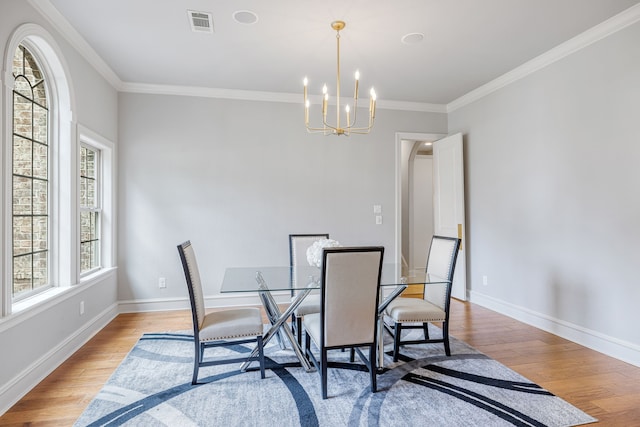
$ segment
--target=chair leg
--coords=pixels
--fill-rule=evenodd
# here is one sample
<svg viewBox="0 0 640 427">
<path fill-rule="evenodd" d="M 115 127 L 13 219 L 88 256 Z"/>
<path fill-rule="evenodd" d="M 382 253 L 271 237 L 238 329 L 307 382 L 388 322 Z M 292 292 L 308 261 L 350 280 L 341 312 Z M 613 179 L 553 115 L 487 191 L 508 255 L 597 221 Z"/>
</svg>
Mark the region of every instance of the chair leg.
<svg viewBox="0 0 640 427">
<path fill-rule="evenodd" d="M 259 335 L 257 338 L 259 353 L 259 359 L 260 367 L 261 379 L 265 379 L 265 363 L 264 352 L 263 341 L 263 337 Z"/>
<path fill-rule="evenodd" d="M 376 352 L 376 345 L 371 345 L 369 355 L 369 367 L 371 379 L 371 392 L 374 393 L 377 391 L 377 375 Z"/>
<path fill-rule="evenodd" d="M 429 323 L 425 322 L 423 324 L 424 337 L 426 341 L 427 340 L 429 339 L 428 324 Z"/>
<path fill-rule="evenodd" d="M 195 346 L 194 363 L 194 367 L 192 381 L 192 385 L 196 385 L 197 383 L 198 373 L 200 364 L 202 360 L 203 351 L 203 347 L 201 343 L 197 342 L 195 342 L 195 338 L 194 337 Z"/>
<path fill-rule="evenodd" d="M 394 326 L 394 344 L 393 357 L 393 361 L 396 362 L 398 361 L 399 352 L 401 337 L 402 325 L 403 324 L 396 322 Z"/>
<path fill-rule="evenodd" d="M 351 363 L 355 362 L 355 349 L 356 348 L 352 347 L 350 349 L 350 361 Z"/>
<path fill-rule="evenodd" d="M 327 399 L 328 395 L 327 388 L 328 390 L 327 383 L 327 361 L 328 357 L 327 355 L 327 351 L 324 347 L 321 351 L 321 362 L 320 371 L 321 379 L 322 395 L 322 399 Z"/>
<path fill-rule="evenodd" d="M 296 323 L 297 335 L 298 343 L 301 347 L 302 343 L 302 317 L 298 316 L 296 318 Z"/>
<path fill-rule="evenodd" d="M 449 340 L 448 323 L 449 322 L 443 322 L 442 327 L 443 334 L 443 338 L 446 356 L 450 356 L 451 354 Z"/>
</svg>

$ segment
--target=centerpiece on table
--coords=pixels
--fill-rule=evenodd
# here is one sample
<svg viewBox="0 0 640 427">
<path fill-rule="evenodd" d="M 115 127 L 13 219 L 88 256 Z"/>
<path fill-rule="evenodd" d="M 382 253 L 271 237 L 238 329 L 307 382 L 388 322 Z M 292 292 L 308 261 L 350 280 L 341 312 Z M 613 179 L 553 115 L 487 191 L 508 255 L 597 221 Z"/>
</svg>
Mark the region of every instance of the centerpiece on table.
<svg viewBox="0 0 640 427">
<path fill-rule="evenodd" d="M 313 266 L 320 267 L 322 263 L 322 253 L 324 248 L 333 247 L 339 247 L 343 246 L 337 241 L 332 239 L 322 239 L 313 243 L 307 250 L 306 254 L 309 265 Z"/>
</svg>

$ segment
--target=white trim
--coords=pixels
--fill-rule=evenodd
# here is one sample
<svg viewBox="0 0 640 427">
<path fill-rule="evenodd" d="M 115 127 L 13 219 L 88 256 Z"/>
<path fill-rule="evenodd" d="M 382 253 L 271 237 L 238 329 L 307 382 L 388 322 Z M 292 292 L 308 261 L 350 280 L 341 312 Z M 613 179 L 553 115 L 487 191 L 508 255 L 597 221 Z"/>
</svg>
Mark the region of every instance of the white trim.
<svg viewBox="0 0 640 427">
<path fill-rule="evenodd" d="M 5 114 L 5 103 L 8 111 L 12 111 L 12 105 L 10 106 L 7 94 L 12 93 L 13 81 L 13 77 L 11 80 L 11 89 L 8 85 L 9 80 L 4 80 L 4 84 L 2 77 L 6 75 L 4 71 L 0 75 L 0 141 L 5 141 L 0 144 L 0 170 L 5 172 L 0 174 L 0 201 L 2 201 L 2 207 L 0 207 L 0 241 L 3 242 L 0 246 L 0 320 L 11 312 L 11 277 L 7 269 L 9 262 L 6 252 L 9 233 L 11 229 L 9 226 L 7 218 L 11 218 L 12 212 L 12 207 L 8 203 L 8 194 L 11 194 L 11 180 L 7 178 L 9 165 L 7 157 L 11 157 L 9 145 L 11 133 L 8 128 L 10 120 Z M 13 96 L 10 101 L 13 102 Z"/>
<path fill-rule="evenodd" d="M 487 83 L 447 104 L 446 111 L 450 113 L 474 102 L 537 71 L 550 65 L 628 26 L 640 21 L 640 3 L 639 3 L 571 39 L 532 59 L 522 65 Z"/>
<path fill-rule="evenodd" d="M 101 233 L 101 264 L 103 268 L 116 267 L 116 248 L 117 218 L 116 211 L 117 189 L 116 158 L 117 160 L 116 146 L 113 142 L 82 125 L 78 123 L 77 130 L 79 144 L 84 143 L 100 150 L 100 187 L 102 214 L 100 231 Z M 76 252 L 78 261 L 80 257 L 80 249 L 78 244 Z M 77 214 L 79 222 L 79 208 Z"/>
<path fill-rule="evenodd" d="M 74 333 L 15 376 L 8 382 L 0 387 L 0 415 L 8 410 L 38 384 L 71 356 L 94 336 L 111 322 L 117 315 L 117 305 L 113 304 L 88 322 Z"/>
<path fill-rule="evenodd" d="M 131 300 L 119 301 L 119 313 L 153 312 L 158 311 L 190 310 L 190 304 L 188 298 L 182 297 L 180 298 L 164 298 L 137 300 Z M 221 294 L 205 297 L 205 308 L 211 308 L 231 307 L 244 306 L 261 306 L 262 304 L 257 293 L 245 293 Z M 292 300 L 289 292 L 273 292 L 272 295 L 277 303 L 288 303 Z"/>
<path fill-rule="evenodd" d="M 378 100 L 376 108 L 382 109 L 395 110 L 410 111 L 423 112 L 438 113 L 447 114 L 447 106 L 443 104 L 436 104 L 417 102 L 402 101 L 384 100 Z"/>
<path fill-rule="evenodd" d="M 67 191 L 61 190 L 72 185 L 69 181 L 70 165 L 66 156 L 67 150 L 74 146 L 75 142 L 73 115 L 75 104 L 74 92 L 69 79 L 69 69 L 58 45 L 53 37 L 39 25 L 29 23 L 18 26 L 12 33 L 5 47 L 3 62 L 5 81 L 2 89 L 6 114 L 12 110 L 13 91 L 12 61 L 15 51 L 20 44 L 24 44 L 36 58 L 45 78 L 49 100 L 49 119 L 50 125 L 48 142 L 50 149 L 49 181 L 50 189 L 50 235 L 49 239 L 50 267 L 50 285 L 66 287 L 76 283 L 67 276 L 63 267 L 72 264 L 67 238 L 70 218 L 70 202 Z M 3 116 L 3 138 L 6 142 L 3 151 L 3 193 L 4 218 L 2 232 L 4 241 L 1 276 L 5 284 L 2 293 L 2 306 L 1 315 L 6 316 L 11 313 L 11 303 L 12 264 L 6 251 L 11 242 L 11 221 L 6 220 L 12 217 L 11 206 L 12 139 L 9 118 Z"/>
<path fill-rule="evenodd" d="M 613 337 L 537 312 L 521 306 L 515 305 L 475 291 L 470 291 L 471 302 L 555 335 L 561 337 L 609 356 L 640 367 L 640 346 L 636 344 Z"/>
<path fill-rule="evenodd" d="M 73 297 L 86 290 L 88 286 L 92 286 L 97 283 L 116 275 L 117 268 L 104 269 L 94 275 L 82 285 L 77 285 L 66 287 L 55 287 L 43 294 L 49 294 L 50 298 L 38 298 L 38 295 L 19 304 L 28 304 L 30 301 L 29 307 L 16 312 L 6 317 L 0 319 L 0 333 L 1 333 L 23 322 L 48 310 L 66 300 Z"/>
<path fill-rule="evenodd" d="M 402 263 L 402 226 L 402 202 L 401 198 L 402 192 L 402 181 L 401 152 L 402 140 L 429 141 L 435 141 L 447 136 L 447 133 L 422 133 L 396 132 L 395 137 L 395 214 L 396 218 L 395 229 L 395 249 L 394 262 L 401 267 Z"/>
<path fill-rule="evenodd" d="M 474 102 L 557 61 L 640 20 L 640 4 L 637 4 L 622 12 L 512 70 L 445 105 L 406 101 L 378 100 L 378 108 L 382 109 L 444 113 L 449 113 Z M 123 82 L 118 76 L 48 0 L 28 0 L 31 5 L 52 24 L 87 61 L 118 91 L 136 93 L 193 96 L 227 99 L 295 103 L 301 103 L 300 94 L 281 93 L 164 85 Z"/>
<path fill-rule="evenodd" d="M 78 51 L 96 70 L 103 77 L 117 90 L 122 86 L 122 82 L 115 72 L 109 66 L 95 51 L 78 32 L 48 0 L 28 0 L 31 5 Z"/>
<path fill-rule="evenodd" d="M 241 90 L 187 86 L 165 85 L 124 82 L 119 90 L 123 92 L 162 95 L 187 96 L 224 99 L 289 103 L 298 104 L 302 105 L 302 94 Z M 398 101 L 388 100 L 377 100 L 377 109 L 399 110 L 423 112 L 443 113 L 447 113 L 446 105 L 442 104 L 433 104 L 417 102 Z M 321 96 L 310 96 L 310 100 L 312 104 L 321 104 Z M 347 98 L 341 98 L 341 103 L 346 104 L 351 100 Z"/>
</svg>

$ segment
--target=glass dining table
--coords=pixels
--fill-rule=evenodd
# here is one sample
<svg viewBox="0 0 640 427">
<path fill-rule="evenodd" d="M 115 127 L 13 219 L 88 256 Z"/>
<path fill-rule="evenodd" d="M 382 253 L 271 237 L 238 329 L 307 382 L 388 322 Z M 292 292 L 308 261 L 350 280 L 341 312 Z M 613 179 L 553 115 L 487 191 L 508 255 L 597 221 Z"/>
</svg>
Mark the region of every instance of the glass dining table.
<svg viewBox="0 0 640 427">
<path fill-rule="evenodd" d="M 285 347 L 287 340 L 305 371 L 315 370 L 305 356 L 290 328 L 286 327 L 286 321 L 307 296 L 321 287 L 321 269 L 314 266 L 302 265 L 295 266 L 230 267 L 226 269 L 221 288 L 221 293 L 258 293 L 271 326 L 263 336 L 264 344 L 277 336 L 281 347 Z M 435 277 L 427 277 L 424 269 L 407 271 L 402 269 L 400 265 L 383 263 L 380 287 L 381 296 L 378 311 L 378 369 L 383 366 L 384 356 L 382 335 L 383 331 L 383 313 L 388 304 L 411 285 L 448 286 L 448 281 Z M 289 304 L 283 312 L 274 298 L 284 294 L 288 300 L 282 304 Z M 249 367 L 249 361 L 240 366 L 243 371 Z M 257 355 L 258 349 L 253 350 L 252 356 Z"/>
</svg>

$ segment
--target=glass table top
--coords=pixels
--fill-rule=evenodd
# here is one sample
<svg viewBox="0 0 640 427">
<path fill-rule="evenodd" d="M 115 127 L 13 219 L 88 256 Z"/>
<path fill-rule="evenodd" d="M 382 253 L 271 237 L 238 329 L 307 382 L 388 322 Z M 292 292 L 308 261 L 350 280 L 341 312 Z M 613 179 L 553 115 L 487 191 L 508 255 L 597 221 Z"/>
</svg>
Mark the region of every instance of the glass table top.
<svg viewBox="0 0 640 427">
<path fill-rule="evenodd" d="M 304 265 L 295 267 L 287 266 L 237 267 L 231 267 L 226 269 L 221 288 L 221 293 L 236 292 L 258 292 L 258 284 L 256 277 L 259 273 L 272 291 L 290 291 L 301 290 L 306 288 L 319 289 L 320 283 L 321 269 L 315 266 Z M 427 276 L 424 269 L 406 271 L 402 272 L 400 264 L 391 264 L 383 263 L 381 279 L 381 286 L 394 286 L 402 284 L 412 285 L 431 284 L 445 284 L 449 282 L 443 278 L 431 275 Z"/>
</svg>

